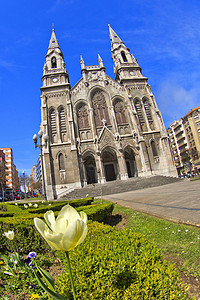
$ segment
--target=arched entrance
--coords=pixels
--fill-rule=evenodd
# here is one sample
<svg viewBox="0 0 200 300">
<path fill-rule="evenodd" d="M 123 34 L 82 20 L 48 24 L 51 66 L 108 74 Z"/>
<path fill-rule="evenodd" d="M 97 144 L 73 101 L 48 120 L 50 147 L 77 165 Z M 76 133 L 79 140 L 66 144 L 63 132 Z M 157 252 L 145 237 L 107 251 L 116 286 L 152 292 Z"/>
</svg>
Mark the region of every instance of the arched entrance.
<svg viewBox="0 0 200 300">
<path fill-rule="evenodd" d="M 112 181 L 117 179 L 119 174 L 119 171 L 117 157 L 115 151 L 114 151 L 111 149 L 107 149 L 103 151 L 102 156 L 102 160 L 104 168 L 104 170 L 106 181 Z"/>
<path fill-rule="evenodd" d="M 98 182 L 97 177 L 96 165 L 95 160 L 92 154 L 89 155 L 84 157 L 84 161 L 85 173 L 87 184 L 97 183 Z"/>
<path fill-rule="evenodd" d="M 129 147 L 127 147 L 124 151 L 124 156 L 126 164 L 127 171 L 128 175 L 129 178 L 134 177 L 135 177 L 139 174 L 137 172 L 137 168 L 136 164 L 134 151 Z"/>
</svg>

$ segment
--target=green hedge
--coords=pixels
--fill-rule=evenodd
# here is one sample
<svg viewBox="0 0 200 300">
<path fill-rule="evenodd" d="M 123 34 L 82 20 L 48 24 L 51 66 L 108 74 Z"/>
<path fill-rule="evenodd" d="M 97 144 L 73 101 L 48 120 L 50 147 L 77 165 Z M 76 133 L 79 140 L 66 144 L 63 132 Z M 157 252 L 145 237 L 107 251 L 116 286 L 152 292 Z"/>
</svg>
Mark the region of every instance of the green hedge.
<svg viewBox="0 0 200 300">
<path fill-rule="evenodd" d="M 58 202 L 59 203 L 53 202 L 47 203 L 52 205 L 49 206 L 49 209 L 55 212 L 58 211 L 60 211 L 63 206 L 67 204 L 69 204 L 73 207 L 76 208 L 91 205 L 94 200 L 94 198 L 92 197 L 85 199 L 80 199 L 68 201 Z M 38 208 L 34 208 L 34 207 L 30 210 L 29 208 L 29 212 L 32 213 L 43 213 L 43 214 L 47 211 L 47 207 Z"/>
<path fill-rule="evenodd" d="M 70 253 L 71 264 L 76 291 L 77 299 L 84 300 L 89 299 L 100 300 L 104 299 L 115 300 L 120 299 L 128 300 L 135 299 L 133 300 L 178 299 L 189 299 L 186 292 L 186 289 L 179 280 L 179 276 L 174 266 L 163 260 L 160 250 L 155 247 L 154 243 L 147 240 L 142 234 L 133 232 L 135 230 L 127 230 L 119 231 L 114 227 L 107 226 L 93 221 L 89 226 L 89 231 L 85 241 Z M 69 274 L 65 273 L 61 273 L 56 280 L 57 290 L 62 294 L 72 299 L 70 284 Z M 56 251 L 61 261 L 64 261 L 64 253 Z"/>
<path fill-rule="evenodd" d="M 33 206 L 28 206 L 29 202 L 16 204 L 14 203 L 8 203 L 3 205 L 2 211 L 0 206 L 0 221 L 11 223 L 14 222 L 15 224 L 19 222 L 21 222 L 21 218 L 24 222 L 24 220 L 31 219 L 37 216 L 39 217 L 43 217 L 43 215 L 47 210 L 51 210 L 55 212 L 60 211 L 63 206 L 67 204 L 69 204 L 75 208 L 87 206 L 92 204 L 94 200 L 94 197 L 87 197 L 89 198 L 84 198 L 75 200 L 63 201 L 43 201 L 35 203 L 31 203 L 32 205 Z M 34 204 L 38 204 L 38 208 L 34 208 Z M 6 221 L 5 218 L 9 218 L 10 216 L 11 220 Z M 25 204 L 29 207 L 28 208 L 24 208 L 24 204 Z"/>
<path fill-rule="evenodd" d="M 19 207 L 15 207 L 11 208 L 14 209 L 18 212 L 18 217 L 0 218 L 0 252 L 4 252 L 8 250 L 13 250 L 10 248 L 11 244 L 9 240 L 2 235 L 9 230 L 13 230 L 15 233 L 15 242 L 18 248 L 21 253 L 27 253 L 31 251 L 35 251 L 39 253 L 42 252 L 48 251 L 49 248 L 45 241 L 41 237 L 36 230 L 34 224 L 33 226 L 33 221 L 34 217 L 44 218 L 44 214 L 33 214 L 27 213 L 27 209 L 22 212 L 26 212 L 26 215 L 21 213 Z M 88 206 L 78 207 L 76 211 L 86 211 L 89 220 L 97 220 L 101 223 L 108 215 L 112 214 L 112 212 L 114 207 L 113 203 L 109 203 L 105 204 L 100 204 Z M 44 211 L 51 210 L 51 206 L 48 208 Z M 59 212 L 60 211 L 55 211 L 55 217 Z"/>
</svg>

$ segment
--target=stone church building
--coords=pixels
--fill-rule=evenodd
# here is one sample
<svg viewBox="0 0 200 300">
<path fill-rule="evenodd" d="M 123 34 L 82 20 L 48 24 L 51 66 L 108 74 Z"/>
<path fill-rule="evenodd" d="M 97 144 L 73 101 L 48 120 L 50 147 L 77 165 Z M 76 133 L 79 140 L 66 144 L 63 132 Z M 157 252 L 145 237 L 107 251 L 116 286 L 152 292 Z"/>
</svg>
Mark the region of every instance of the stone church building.
<svg viewBox="0 0 200 300">
<path fill-rule="evenodd" d="M 43 132 L 42 143 L 46 199 L 56 199 L 68 190 L 94 183 L 99 183 L 103 184 L 108 181 L 119 180 L 125 180 L 131 177 L 142 176 L 161 175 L 176 176 L 175 166 L 173 166 L 165 127 L 147 78 L 142 75 L 142 71 L 136 60 L 124 43 L 109 25 L 111 45 L 111 54 L 114 64 L 115 79 L 108 76 L 100 55 L 98 57 L 98 65 L 86 66 L 82 56 L 80 61 L 82 78 L 71 88 L 63 55 L 53 28 L 44 66 L 42 79 L 43 83 L 41 90 L 41 128 Z"/>
</svg>

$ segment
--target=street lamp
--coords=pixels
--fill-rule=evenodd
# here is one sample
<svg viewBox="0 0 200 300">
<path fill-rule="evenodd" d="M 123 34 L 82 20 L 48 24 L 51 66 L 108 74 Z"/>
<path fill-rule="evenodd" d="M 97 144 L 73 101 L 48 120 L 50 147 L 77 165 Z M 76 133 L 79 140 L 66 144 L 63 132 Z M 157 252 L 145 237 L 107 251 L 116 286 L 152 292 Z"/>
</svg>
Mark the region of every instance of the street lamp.
<svg viewBox="0 0 200 300">
<path fill-rule="evenodd" d="M 38 133 L 38 135 L 37 137 L 37 134 L 34 134 L 33 139 L 33 140 L 35 144 L 35 150 L 37 147 L 40 148 L 41 153 L 40 157 L 41 155 L 41 162 L 42 176 L 43 192 L 44 201 L 45 200 L 47 200 L 46 194 L 46 190 L 45 179 L 44 172 L 43 155 L 43 149 L 44 145 L 46 148 L 47 142 L 49 138 L 47 134 L 43 135 L 43 131 L 41 129 Z M 40 145 L 37 144 L 37 142 L 38 138 L 39 135 L 40 141 Z M 45 145 L 42 144 L 42 136 L 45 142 Z"/>
<path fill-rule="evenodd" d="M 25 199 L 27 199 L 26 193 L 25 180 L 25 171 L 22 172 L 23 176 L 23 182 L 25 195 Z"/>
</svg>

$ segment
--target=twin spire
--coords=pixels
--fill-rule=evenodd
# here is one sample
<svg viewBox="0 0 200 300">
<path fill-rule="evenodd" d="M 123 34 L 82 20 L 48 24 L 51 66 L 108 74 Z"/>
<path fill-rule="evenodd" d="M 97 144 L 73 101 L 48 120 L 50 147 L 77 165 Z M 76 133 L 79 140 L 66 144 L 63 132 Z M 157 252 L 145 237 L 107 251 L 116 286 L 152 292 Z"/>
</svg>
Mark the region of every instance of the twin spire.
<svg viewBox="0 0 200 300">
<path fill-rule="evenodd" d="M 58 42 L 58 41 L 56 37 L 54 27 L 52 29 L 51 39 L 50 40 L 48 49 L 51 49 L 60 48 Z"/>
<path fill-rule="evenodd" d="M 119 37 L 114 31 L 111 27 L 109 23 L 108 25 L 110 34 L 111 45 L 113 46 L 115 44 L 124 44 L 123 42 Z"/>
<path fill-rule="evenodd" d="M 114 45 L 115 44 L 124 44 L 123 42 L 111 27 L 110 24 L 108 24 L 110 36 L 111 44 L 112 48 Z M 55 34 L 54 25 L 52 27 L 52 32 L 49 44 L 48 50 L 58 48 L 60 48 L 59 45 L 58 41 Z M 100 59 L 101 60 L 100 56 L 98 54 L 98 56 Z"/>
<path fill-rule="evenodd" d="M 111 53 L 114 63 L 115 67 L 118 68 L 120 63 L 126 62 L 130 64 L 130 66 L 132 65 L 136 65 L 138 66 L 136 59 L 132 56 L 131 57 L 130 51 L 125 45 L 118 35 L 116 33 L 111 27 L 110 24 L 108 24 L 111 43 Z M 55 33 L 54 27 L 52 27 L 52 32 L 51 36 L 47 53 L 47 56 L 51 55 L 52 51 L 56 50 L 56 52 L 62 56 L 62 59 L 64 59 L 57 39 Z M 98 53 L 98 58 L 99 66 L 100 68 L 104 68 L 103 62 L 102 59 Z M 81 66 L 81 70 L 85 69 L 86 68 L 84 60 L 83 61 L 82 55 L 80 61 Z M 116 69 L 115 72 L 116 74 Z"/>
</svg>

